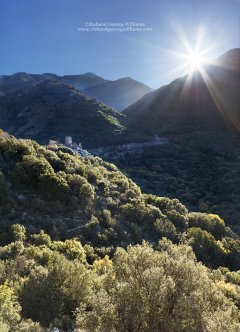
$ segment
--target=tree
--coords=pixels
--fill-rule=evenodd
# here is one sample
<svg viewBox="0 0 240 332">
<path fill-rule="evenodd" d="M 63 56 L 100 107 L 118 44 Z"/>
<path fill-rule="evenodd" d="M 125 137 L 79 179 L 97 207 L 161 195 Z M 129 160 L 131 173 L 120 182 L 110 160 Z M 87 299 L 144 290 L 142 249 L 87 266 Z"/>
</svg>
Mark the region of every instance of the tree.
<svg viewBox="0 0 240 332">
<path fill-rule="evenodd" d="M 87 270 L 83 265 L 76 261 L 72 262 L 68 261 L 64 256 L 55 252 L 52 256 L 46 268 L 38 266 L 31 272 L 22 290 L 21 301 L 24 317 L 29 318 L 39 322 L 44 326 L 47 327 L 56 320 L 61 320 L 61 324 L 67 324 L 67 328 L 71 328 L 73 313 L 77 307 L 86 300 L 86 297 L 90 295 L 93 280 L 91 271 Z"/>
<path fill-rule="evenodd" d="M 45 245 L 48 247 L 50 247 L 52 242 L 51 241 L 51 237 L 42 230 L 39 230 L 41 231 L 37 234 L 33 234 L 32 237 L 34 240 L 34 242 L 36 246 Z"/>
<path fill-rule="evenodd" d="M 136 332 L 213 332 L 221 331 L 237 332 L 240 328 L 237 308 L 219 290 L 211 279 L 207 268 L 196 262 L 194 255 L 190 248 L 184 245 L 175 246 L 165 240 L 160 243 L 160 251 L 154 251 L 150 245 L 146 244 L 128 247 L 127 251 L 120 248 L 116 251 L 112 268 L 103 280 L 102 289 L 94 293 L 87 307 L 80 307 L 77 316 L 77 331 Z"/>
<path fill-rule="evenodd" d="M 21 241 L 23 242 L 26 238 L 26 230 L 24 226 L 20 224 L 15 224 L 11 226 L 12 234 L 13 232 L 14 241 Z"/>
<path fill-rule="evenodd" d="M 189 226 L 192 227 L 198 227 L 211 233 L 217 238 L 220 238 L 226 234 L 226 230 L 224 220 L 222 219 L 217 215 L 211 214 L 201 213 L 191 212 L 193 213 L 189 213 L 188 218 Z"/>
<path fill-rule="evenodd" d="M 41 175 L 54 174 L 52 167 L 50 165 L 45 158 L 41 157 L 42 158 L 37 158 L 36 156 L 32 155 L 25 155 L 24 157 L 23 155 L 23 160 L 17 163 L 14 169 L 13 174 L 16 182 L 19 183 L 24 184 L 31 187 L 38 187 L 39 181 L 39 179 Z"/>
<path fill-rule="evenodd" d="M 12 288 L 11 288 L 6 285 L 0 285 L 0 327 L 2 323 L 3 332 L 4 330 L 9 331 L 12 330 L 13 332 L 21 318 L 20 313 L 21 308 L 19 304 L 16 299 L 16 297 Z"/>
<path fill-rule="evenodd" d="M 224 261 L 226 257 L 228 252 L 224 247 L 221 241 L 217 241 L 212 234 L 200 228 L 193 227 L 195 228 L 189 228 L 183 238 L 183 241 L 188 244 L 191 245 L 198 259 L 208 265 L 216 267 L 220 265 L 224 265 Z"/>
<path fill-rule="evenodd" d="M 55 241 L 52 246 L 53 248 L 54 249 L 65 255 L 68 259 L 72 260 L 76 259 L 80 262 L 85 262 L 86 260 L 86 255 L 85 251 L 80 242 L 74 239 L 68 239 L 63 242 L 61 241 Z"/>
</svg>

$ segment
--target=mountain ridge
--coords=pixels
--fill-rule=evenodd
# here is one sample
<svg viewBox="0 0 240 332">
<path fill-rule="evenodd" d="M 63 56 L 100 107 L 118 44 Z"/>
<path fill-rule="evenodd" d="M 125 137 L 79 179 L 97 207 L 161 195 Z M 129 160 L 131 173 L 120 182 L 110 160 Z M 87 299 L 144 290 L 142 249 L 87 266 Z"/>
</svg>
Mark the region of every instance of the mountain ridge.
<svg viewBox="0 0 240 332">
<path fill-rule="evenodd" d="M 107 82 L 104 84 L 91 87 L 84 90 L 85 93 L 91 97 L 95 98 L 108 105 L 109 105 L 115 109 L 122 111 L 127 105 L 131 105 L 143 96 L 153 90 L 146 85 L 127 76 L 113 81 Z"/>
<path fill-rule="evenodd" d="M 240 88 L 240 77 L 236 65 L 240 59 L 240 49 L 229 52 L 219 58 L 218 63 L 206 66 L 203 77 L 199 72 L 195 72 L 189 84 L 189 75 L 176 79 L 169 84 L 158 89 L 153 92 L 148 94 L 134 104 L 125 109 L 123 112 L 126 116 L 126 124 L 130 129 L 133 128 L 151 133 L 174 132 L 182 132 L 187 130 L 208 129 L 230 127 L 234 130 L 239 130 L 240 108 L 240 98 L 239 94 Z M 229 67 L 228 63 L 234 63 L 235 66 Z M 234 61 L 231 59 L 234 52 Z"/>
<path fill-rule="evenodd" d="M 28 86 L 10 93 L 0 98 L 0 126 L 7 131 L 19 137 L 36 139 L 40 142 L 46 144 L 49 139 L 58 139 L 63 140 L 65 136 L 71 135 L 76 140 L 83 143 L 87 147 L 93 147 L 106 144 L 110 139 L 113 140 L 119 136 L 124 129 L 120 122 L 124 115 L 87 96 L 81 91 L 67 84 L 61 83 L 57 80 L 46 80 L 33 86 Z"/>
<path fill-rule="evenodd" d="M 153 90 L 146 85 L 129 77 L 124 77 L 117 80 L 107 80 L 91 72 L 77 75 L 65 75 L 61 76 L 52 73 L 34 74 L 22 72 L 20 72 L 10 75 L 0 75 L 0 97 L 6 94 L 31 85 L 35 85 L 47 79 L 54 79 L 58 81 L 72 86 L 82 91 L 89 96 L 102 102 L 109 106 L 121 111 L 141 97 L 146 93 Z M 104 89 L 106 86 L 108 90 L 107 97 Z M 117 99 L 117 102 L 114 100 Z"/>
</svg>

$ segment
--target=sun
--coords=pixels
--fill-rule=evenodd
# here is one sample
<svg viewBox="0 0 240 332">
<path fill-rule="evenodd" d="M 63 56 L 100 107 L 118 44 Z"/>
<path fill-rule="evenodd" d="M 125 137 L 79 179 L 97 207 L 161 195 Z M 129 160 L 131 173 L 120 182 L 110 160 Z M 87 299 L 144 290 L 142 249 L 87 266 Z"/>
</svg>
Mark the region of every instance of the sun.
<svg viewBox="0 0 240 332">
<path fill-rule="evenodd" d="M 172 51 L 172 56 L 179 60 L 179 66 L 177 66 L 176 70 L 179 68 L 183 72 L 191 76 L 196 72 L 201 72 L 205 70 L 206 65 L 211 64 L 213 61 L 211 55 L 218 45 L 219 44 L 218 40 L 211 42 L 207 36 L 207 30 L 204 26 L 200 26 L 197 30 L 196 35 L 189 39 L 185 33 L 181 25 L 176 23 L 176 32 L 178 36 L 178 46 L 182 51 Z"/>
<path fill-rule="evenodd" d="M 195 51 L 191 51 L 187 56 L 187 60 L 189 65 L 189 71 L 191 72 L 196 71 L 200 71 L 204 63 L 204 59 L 202 58 L 201 53 Z"/>
<path fill-rule="evenodd" d="M 160 55 L 156 57 L 157 61 L 155 66 L 156 70 L 161 69 L 162 71 L 163 62 L 172 63 L 169 70 L 164 73 L 164 77 L 174 79 L 174 77 L 179 77 L 186 78 L 187 83 L 190 83 L 192 79 L 202 76 L 206 77 L 206 73 L 210 67 L 218 65 L 216 58 L 217 52 L 221 49 L 225 42 L 223 38 L 219 36 L 214 36 L 214 41 L 211 37 L 210 31 L 207 26 L 201 25 L 198 27 L 192 27 L 191 31 L 189 31 L 189 35 L 186 34 L 180 22 L 173 18 L 171 22 L 174 32 L 173 38 L 167 42 L 172 43 L 172 48 L 156 46 L 148 42 L 144 42 L 145 46 L 154 48 L 152 49 Z M 157 74 L 155 81 L 159 79 Z"/>
</svg>

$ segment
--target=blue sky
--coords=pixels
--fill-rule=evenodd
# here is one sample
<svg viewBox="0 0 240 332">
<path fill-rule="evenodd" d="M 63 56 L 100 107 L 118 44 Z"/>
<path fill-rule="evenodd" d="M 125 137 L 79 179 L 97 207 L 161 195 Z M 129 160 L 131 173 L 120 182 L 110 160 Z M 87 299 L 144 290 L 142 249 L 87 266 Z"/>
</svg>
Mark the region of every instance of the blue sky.
<svg viewBox="0 0 240 332">
<path fill-rule="evenodd" d="M 184 46 L 179 35 L 180 25 L 192 45 L 195 45 L 197 32 L 200 27 L 206 31 L 202 47 L 207 47 L 216 42 L 220 42 L 208 55 L 213 58 L 219 56 L 230 48 L 239 47 L 240 0 L 141 0 L 25 0 L 0 0 L 0 74 L 10 74 L 21 71 L 36 73 L 51 72 L 58 74 L 78 74 L 88 72 L 93 72 L 108 79 L 115 79 L 126 76 L 130 76 L 155 88 L 167 83 L 179 76 L 185 74 L 180 70 L 173 70 L 182 63 L 181 59 L 169 55 L 168 49 L 178 52 L 185 52 Z M 123 23 L 130 22 L 144 23 L 147 27 L 152 28 L 152 32 L 78 32 L 78 27 L 84 27 L 86 22 L 100 22 Z"/>
</svg>

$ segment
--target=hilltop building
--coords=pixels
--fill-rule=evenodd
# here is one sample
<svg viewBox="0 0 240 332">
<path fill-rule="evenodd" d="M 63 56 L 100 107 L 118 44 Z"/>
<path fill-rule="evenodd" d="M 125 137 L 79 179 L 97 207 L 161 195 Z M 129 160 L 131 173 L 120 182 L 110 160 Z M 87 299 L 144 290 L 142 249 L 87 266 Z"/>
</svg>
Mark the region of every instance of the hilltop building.
<svg viewBox="0 0 240 332">
<path fill-rule="evenodd" d="M 74 142 L 71 136 L 66 136 L 64 140 L 64 144 L 62 144 L 58 141 L 54 140 L 49 140 L 47 147 L 51 149 L 56 149 L 62 145 L 63 145 L 70 149 L 74 152 L 84 157 L 91 156 L 92 156 L 87 150 L 83 149 L 81 143 L 77 144 L 78 143 Z"/>
<path fill-rule="evenodd" d="M 53 147 L 56 146 L 57 148 L 58 142 L 59 141 L 53 140 L 49 140 L 49 141 L 48 145 Z"/>
<path fill-rule="evenodd" d="M 68 146 L 72 146 L 73 142 L 72 137 L 70 136 L 66 136 L 65 139 L 65 145 Z"/>
</svg>

